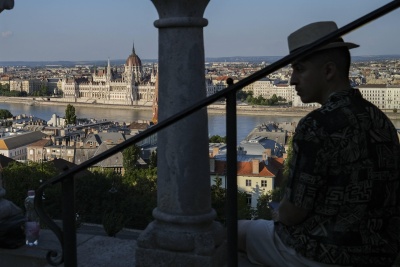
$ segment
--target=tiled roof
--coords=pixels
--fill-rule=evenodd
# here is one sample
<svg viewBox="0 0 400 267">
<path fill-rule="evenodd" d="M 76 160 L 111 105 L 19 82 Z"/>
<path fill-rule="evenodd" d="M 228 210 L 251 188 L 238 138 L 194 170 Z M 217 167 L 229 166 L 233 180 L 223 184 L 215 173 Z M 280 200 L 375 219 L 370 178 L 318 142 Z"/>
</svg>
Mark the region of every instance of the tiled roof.
<svg viewBox="0 0 400 267">
<path fill-rule="evenodd" d="M 360 85 L 357 87 L 361 89 L 362 88 L 385 88 L 388 86 L 385 84 L 362 84 L 364 85 Z"/>
<path fill-rule="evenodd" d="M 148 128 L 149 128 L 149 124 L 147 123 L 132 122 L 129 126 L 128 128 L 131 129 L 139 129 L 144 130 Z"/>
<path fill-rule="evenodd" d="M 265 177 L 270 176 L 275 176 L 268 168 L 262 160 L 260 163 L 259 161 L 259 170 L 260 170 L 258 174 L 254 174 L 253 171 L 253 162 L 238 162 L 237 169 L 237 175 L 242 176 L 257 176 L 257 177 L 261 176 Z"/>
<path fill-rule="evenodd" d="M 40 140 L 39 140 L 33 143 L 29 144 L 29 147 L 43 147 L 51 143 L 51 140 L 47 139 L 42 139 Z"/>
<path fill-rule="evenodd" d="M 273 177 L 277 175 L 279 171 L 279 160 L 271 159 L 270 157 L 270 162 L 273 163 L 266 166 L 264 161 L 260 161 L 259 164 L 259 170 L 260 170 L 258 174 L 253 174 L 253 170 L 252 169 L 253 163 L 252 161 L 246 162 L 238 162 L 237 165 L 237 175 L 241 176 L 245 176 L 268 177 Z M 215 174 L 221 175 L 225 175 L 225 172 L 227 164 L 226 161 L 222 161 L 216 160 L 215 163 Z"/>
<path fill-rule="evenodd" d="M 228 76 L 218 76 L 220 77 L 216 77 L 215 80 L 220 81 L 225 81 L 230 77 Z"/>
<path fill-rule="evenodd" d="M 42 139 L 42 138 L 46 135 L 41 132 L 37 131 L 35 132 L 31 132 L 13 136 L 8 137 L 0 139 L 0 149 L 5 150 L 9 150 L 24 146 L 25 146 L 32 143 Z"/>
<path fill-rule="evenodd" d="M 283 175 L 284 159 L 282 158 L 277 158 L 273 157 L 268 159 L 269 163 L 269 166 L 275 175 L 276 179 L 275 180 L 275 184 L 276 186 L 280 186 L 283 181 L 284 177 Z"/>
</svg>

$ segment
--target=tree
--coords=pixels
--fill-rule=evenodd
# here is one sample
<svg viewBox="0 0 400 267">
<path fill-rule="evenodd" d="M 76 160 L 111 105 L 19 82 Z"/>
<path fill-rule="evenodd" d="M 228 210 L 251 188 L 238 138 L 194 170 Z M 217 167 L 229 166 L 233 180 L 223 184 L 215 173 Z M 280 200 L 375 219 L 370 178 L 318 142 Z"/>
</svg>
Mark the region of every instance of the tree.
<svg viewBox="0 0 400 267">
<path fill-rule="evenodd" d="M 226 206 L 227 202 L 226 196 L 227 190 L 224 188 L 222 188 L 222 180 L 218 175 L 214 180 L 215 184 L 211 185 L 211 196 L 212 206 L 216 212 L 217 216 L 216 220 L 224 224 L 226 220 L 227 214 Z M 238 219 L 253 219 L 255 211 L 247 204 L 247 193 L 242 191 L 237 191 L 237 212 Z"/>
<path fill-rule="evenodd" d="M 65 109 L 65 114 L 66 124 L 76 124 L 76 120 L 75 107 L 73 105 L 69 104 L 68 103 L 66 110 Z"/>
<path fill-rule="evenodd" d="M 246 100 L 248 96 L 252 95 L 253 93 L 252 91 L 248 92 L 246 92 L 242 90 L 238 91 L 237 90 L 236 96 L 237 100 L 245 101 Z"/>
<path fill-rule="evenodd" d="M 0 109 L 0 119 L 5 119 L 13 117 L 13 116 L 9 110 L 4 109 Z"/>
<path fill-rule="evenodd" d="M 222 137 L 218 135 L 214 135 L 209 138 L 209 143 L 226 143 L 226 136 L 224 137 Z"/>
<path fill-rule="evenodd" d="M 42 84 L 40 88 L 39 95 L 41 96 L 45 96 L 49 95 L 48 91 L 48 87 L 46 85 Z"/>
<path fill-rule="evenodd" d="M 252 103 L 253 99 L 253 96 L 252 95 L 248 95 L 245 100 L 245 102 L 250 103 Z"/>
<path fill-rule="evenodd" d="M 141 151 L 139 146 L 133 145 L 127 148 L 122 151 L 123 159 L 123 166 L 126 172 L 135 169 L 137 162 L 137 161 L 140 157 L 140 153 Z"/>
<path fill-rule="evenodd" d="M 157 166 L 157 151 L 155 150 L 153 151 L 152 151 L 150 156 L 149 163 L 149 167 L 152 168 L 156 168 Z"/>
<path fill-rule="evenodd" d="M 117 193 L 121 192 L 121 196 L 116 203 L 118 203 L 118 207 L 125 216 L 130 219 L 127 223 L 127 227 L 131 227 L 137 229 L 144 229 L 153 219 L 152 212 L 157 205 L 157 168 L 137 168 L 125 173 L 122 179 L 122 188 Z"/>
<path fill-rule="evenodd" d="M 54 167 L 49 164 L 40 164 L 36 162 L 22 163 L 16 162 L 12 162 L 6 167 L 2 170 L 3 185 L 7 192 L 7 198 L 13 202 L 20 207 L 24 209 L 24 201 L 27 195 L 27 190 L 35 190 L 40 186 L 41 182 L 51 178 L 57 173 Z M 46 190 L 46 199 L 50 199 L 53 194 L 51 191 L 56 188 L 52 187 L 49 192 Z M 50 202 L 56 202 L 54 199 Z M 59 195 L 56 197 L 59 198 Z"/>
<path fill-rule="evenodd" d="M 271 98 L 272 105 L 276 105 L 274 104 L 278 103 L 278 98 L 275 93 L 274 95 L 273 93 L 273 96 Z"/>
<path fill-rule="evenodd" d="M 226 216 L 226 189 L 222 187 L 222 179 L 218 176 L 217 175 L 214 179 L 214 183 L 211 187 L 211 200 L 213 209 L 216 211 L 217 215 L 216 220 L 224 224 L 225 224 Z"/>
<path fill-rule="evenodd" d="M 283 171 L 284 179 L 288 179 L 287 178 L 289 174 L 290 162 L 292 161 L 293 153 L 293 136 L 292 136 L 288 138 L 287 146 L 288 148 L 286 152 L 287 154 L 287 156 L 284 162 Z"/>
<path fill-rule="evenodd" d="M 266 193 L 261 195 L 258 199 L 257 202 L 256 215 L 257 219 L 262 219 L 271 220 L 272 218 L 273 211 L 269 205 L 269 202 L 279 202 L 282 200 L 283 196 L 284 187 L 278 187 L 276 188 L 271 190 Z"/>
<path fill-rule="evenodd" d="M 272 218 L 272 211 L 268 203 L 272 201 L 272 195 L 270 190 L 269 192 L 260 196 L 257 201 L 257 219 L 262 219 L 271 220 Z"/>
</svg>

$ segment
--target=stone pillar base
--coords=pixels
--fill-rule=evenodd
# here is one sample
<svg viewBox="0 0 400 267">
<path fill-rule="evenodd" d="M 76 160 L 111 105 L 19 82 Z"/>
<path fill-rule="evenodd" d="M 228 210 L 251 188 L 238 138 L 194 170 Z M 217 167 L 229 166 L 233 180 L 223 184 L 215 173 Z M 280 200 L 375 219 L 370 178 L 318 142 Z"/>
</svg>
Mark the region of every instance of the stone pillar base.
<svg viewBox="0 0 400 267">
<path fill-rule="evenodd" d="M 136 267 L 143 267 L 166 266 L 176 267 L 180 266 L 185 267 L 216 267 L 225 266 L 227 261 L 227 253 L 226 246 L 225 231 L 220 224 L 216 222 L 212 222 L 211 226 L 202 228 L 201 230 L 197 227 L 192 228 L 182 225 L 175 225 L 173 226 L 153 221 L 140 236 L 137 242 L 138 246 L 136 250 Z"/>
</svg>

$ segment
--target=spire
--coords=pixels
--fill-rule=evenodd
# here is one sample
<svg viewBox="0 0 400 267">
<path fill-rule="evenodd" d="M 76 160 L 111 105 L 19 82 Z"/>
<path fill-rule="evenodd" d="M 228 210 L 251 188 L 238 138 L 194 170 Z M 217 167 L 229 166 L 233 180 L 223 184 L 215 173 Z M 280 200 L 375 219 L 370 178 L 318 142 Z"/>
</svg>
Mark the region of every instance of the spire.
<svg viewBox="0 0 400 267">
<path fill-rule="evenodd" d="M 132 54 L 133 55 L 135 55 L 135 52 L 134 43 L 133 41 Z"/>
<path fill-rule="evenodd" d="M 111 72 L 110 59 L 108 58 L 107 73 L 106 72 L 107 81 L 110 81 L 111 79 Z"/>
</svg>

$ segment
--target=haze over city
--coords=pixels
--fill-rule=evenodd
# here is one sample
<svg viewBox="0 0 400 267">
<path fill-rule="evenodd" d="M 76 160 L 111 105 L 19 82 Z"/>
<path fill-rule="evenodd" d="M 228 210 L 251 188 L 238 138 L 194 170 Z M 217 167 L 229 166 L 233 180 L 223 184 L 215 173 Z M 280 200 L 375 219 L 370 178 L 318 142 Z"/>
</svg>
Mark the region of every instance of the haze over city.
<svg viewBox="0 0 400 267">
<path fill-rule="evenodd" d="M 134 41 L 136 53 L 143 59 L 157 59 L 158 39 L 158 29 L 152 25 L 159 17 L 151 0 L 89 1 L 64 1 L 44 0 L 42 1 L 16 1 L 14 9 L 2 12 L 0 16 L 0 61 L 39 61 L 124 59 L 130 54 Z M 308 23 L 323 20 L 335 20 L 340 27 L 390 2 L 389 0 L 353 0 L 347 1 L 293 0 L 273 1 L 211 0 L 203 16 L 209 21 L 208 26 L 204 28 L 205 57 L 245 56 L 283 56 L 287 54 L 286 38 L 291 32 Z M 400 10 L 395 10 L 389 14 L 344 37 L 346 40 L 358 43 L 361 47 L 352 51 L 352 55 L 360 56 L 373 55 L 400 55 L 400 36 L 397 28 L 400 23 Z"/>
</svg>

